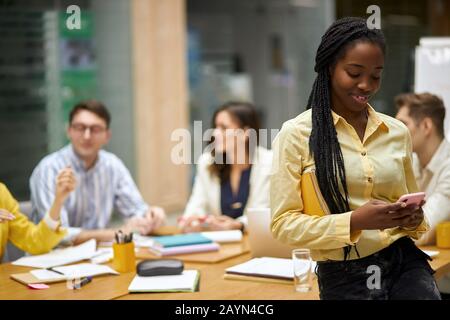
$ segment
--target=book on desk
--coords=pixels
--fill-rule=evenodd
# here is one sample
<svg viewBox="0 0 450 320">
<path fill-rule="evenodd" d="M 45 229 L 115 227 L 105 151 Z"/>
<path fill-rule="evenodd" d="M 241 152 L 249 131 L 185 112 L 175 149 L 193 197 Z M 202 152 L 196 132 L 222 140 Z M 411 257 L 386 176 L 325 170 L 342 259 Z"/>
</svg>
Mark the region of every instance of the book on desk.
<svg viewBox="0 0 450 320">
<path fill-rule="evenodd" d="M 185 254 L 216 251 L 220 250 L 220 245 L 216 243 L 212 242 L 210 243 L 202 244 L 188 245 L 184 245 L 166 248 L 162 247 L 156 247 L 150 246 L 149 248 L 150 252 L 158 256 L 167 256 Z"/>
<path fill-rule="evenodd" d="M 148 247 L 151 252 L 158 256 L 166 256 L 182 254 L 196 253 L 203 252 L 218 251 L 220 248 L 219 244 L 214 242 L 210 239 L 206 237 L 199 233 L 191 233 L 187 234 L 183 234 L 167 236 L 157 237 L 153 237 L 153 242 Z"/>
</svg>

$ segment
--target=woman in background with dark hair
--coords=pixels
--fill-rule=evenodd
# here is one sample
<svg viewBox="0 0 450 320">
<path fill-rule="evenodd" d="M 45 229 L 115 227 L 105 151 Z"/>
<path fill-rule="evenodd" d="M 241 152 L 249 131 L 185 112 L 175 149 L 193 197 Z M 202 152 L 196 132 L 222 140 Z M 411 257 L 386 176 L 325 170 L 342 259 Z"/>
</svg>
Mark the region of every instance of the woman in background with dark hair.
<svg viewBox="0 0 450 320">
<path fill-rule="evenodd" d="M 271 168 L 272 152 L 258 145 L 260 124 L 257 113 L 253 105 L 249 103 L 237 102 L 229 102 L 220 107 L 213 115 L 213 129 L 212 150 L 203 154 L 198 160 L 197 171 L 192 193 L 180 223 L 181 228 L 186 232 L 205 230 L 221 230 L 244 229 L 247 223 L 244 213 L 245 208 L 256 207 L 266 209 L 269 205 L 269 176 Z"/>
<path fill-rule="evenodd" d="M 440 299 L 431 268 L 427 262 L 428 256 L 415 246 L 411 238 L 416 239 L 427 230 L 421 205 L 412 206 L 396 202 L 402 195 L 418 191 L 412 168 L 411 138 L 405 125 L 393 118 L 375 111 L 367 102 L 380 88 L 385 52 L 385 41 L 381 30 L 369 30 L 365 20 L 360 18 L 343 18 L 333 23 L 323 36 L 316 55 L 316 64 L 314 70 L 318 73 L 308 103 L 310 109 L 284 124 L 274 144 L 274 170 L 271 182 L 272 233 L 279 241 L 292 245 L 311 249 L 312 258 L 317 261 L 317 272 L 321 299 Z M 302 174 L 314 170 L 321 193 L 331 214 L 322 216 L 308 214 L 304 210 L 300 185 Z"/>
</svg>

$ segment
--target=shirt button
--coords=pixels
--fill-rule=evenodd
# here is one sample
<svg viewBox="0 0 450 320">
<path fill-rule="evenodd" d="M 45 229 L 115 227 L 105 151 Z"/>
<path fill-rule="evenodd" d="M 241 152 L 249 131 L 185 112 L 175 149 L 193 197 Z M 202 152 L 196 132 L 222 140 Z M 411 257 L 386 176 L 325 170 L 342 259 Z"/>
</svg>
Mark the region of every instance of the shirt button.
<svg viewBox="0 0 450 320">
<path fill-rule="evenodd" d="M 367 180 L 369 183 L 372 183 L 372 178 L 370 177 L 368 177 Z"/>
<path fill-rule="evenodd" d="M 362 156 L 366 156 L 366 152 L 364 151 L 362 152 L 361 153 Z"/>
</svg>

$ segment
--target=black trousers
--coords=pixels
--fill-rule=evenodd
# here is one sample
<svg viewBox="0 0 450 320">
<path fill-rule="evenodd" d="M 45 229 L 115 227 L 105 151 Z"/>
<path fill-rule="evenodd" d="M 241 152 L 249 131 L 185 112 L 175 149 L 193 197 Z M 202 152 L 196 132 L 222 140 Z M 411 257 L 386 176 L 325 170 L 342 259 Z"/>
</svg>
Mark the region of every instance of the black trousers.
<svg viewBox="0 0 450 320">
<path fill-rule="evenodd" d="M 403 237 L 384 249 L 374 254 L 360 259 L 343 261 L 330 261 L 318 262 L 316 270 L 319 284 L 320 298 L 324 300 L 408 300 L 416 299 L 421 300 L 441 300 L 440 294 L 433 276 L 434 271 L 427 262 L 432 259 L 418 248 L 409 237 Z"/>
</svg>

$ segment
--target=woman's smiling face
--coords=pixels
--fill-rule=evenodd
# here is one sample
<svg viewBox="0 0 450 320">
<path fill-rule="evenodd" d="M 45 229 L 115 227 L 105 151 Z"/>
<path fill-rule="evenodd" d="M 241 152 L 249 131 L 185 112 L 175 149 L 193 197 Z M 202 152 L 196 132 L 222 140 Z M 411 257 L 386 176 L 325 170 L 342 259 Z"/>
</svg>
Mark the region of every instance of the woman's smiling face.
<svg viewBox="0 0 450 320">
<path fill-rule="evenodd" d="M 357 113 L 366 109 L 368 100 L 379 90 L 381 82 L 381 76 L 384 64 L 384 54 L 380 46 L 367 40 L 366 42 L 358 42 L 348 48 L 342 58 L 339 59 L 331 70 L 331 100 L 333 110 L 339 113 Z"/>
</svg>

